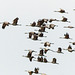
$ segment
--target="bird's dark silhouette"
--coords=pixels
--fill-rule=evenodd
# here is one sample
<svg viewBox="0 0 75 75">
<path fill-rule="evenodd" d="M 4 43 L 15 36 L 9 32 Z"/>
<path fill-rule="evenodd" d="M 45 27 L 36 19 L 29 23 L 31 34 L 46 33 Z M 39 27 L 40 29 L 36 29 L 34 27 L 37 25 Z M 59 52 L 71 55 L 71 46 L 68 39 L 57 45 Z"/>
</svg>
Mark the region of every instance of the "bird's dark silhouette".
<svg viewBox="0 0 75 75">
<path fill-rule="evenodd" d="M 59 8 L 61 9 L 58 11 L 53 11 L 56 12 L 63 13 L 67 13 L 68 14 L 68 12 L 67 12 L 63 9 Z"/>
<path fill-rule="evenodd" d="M 2 27 L 2 29 L 5 29 L 6 26 L 9 26 L 10 23 L 8 22 L 3 22 Z"/>
<path fill-rule="evenodd" d="M 68 50 L 68 52 L 74 52 L 75 50 L 71 48 L 73 47 L 70 45 L 69 45 L 67 49 L 62 49 L 64 50 Z"/>
<path fill-rule="evenodd" d="M 50 23 L 54 21 L 58 21 L 60 20 L 54 19 L 51 18 L 49 21 Z"/>
<path fill-rule="evenodd" d="M 59 25 L 50 24 L 48 28 L 51 29 L 52 28 L 53 30 L 55 26 L 59 27 L 57 26 Z"/>
<path fill-rule="evenodd" d="M 17 16 L 13 21 L 12 25 L 15 25 L 13 26 L 19 25 L 18 22 L 19 18 Z"/>
<path fill-rule="evenodd" d="M 57 59 L 55 58 L 53 58 L 51 63 L 56 64 L 60 64 L 58 63 L 57 63 Z"/>
</svg>

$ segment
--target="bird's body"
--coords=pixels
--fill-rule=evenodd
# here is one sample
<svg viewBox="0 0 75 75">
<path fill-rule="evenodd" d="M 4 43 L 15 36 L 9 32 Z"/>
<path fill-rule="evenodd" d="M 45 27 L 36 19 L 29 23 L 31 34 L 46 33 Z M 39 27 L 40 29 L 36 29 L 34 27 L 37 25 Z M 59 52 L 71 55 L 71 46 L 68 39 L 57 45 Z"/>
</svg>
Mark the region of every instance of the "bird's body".
<svg viewBox="0 0 75 75">
<path fill-rule="evenodd" d="M 63 35 L 66 37 L 63 38 L 69 39 L 69 34 L 67 33 Z"/>
<path fill-rule="evenodd" d="M 32 39 L 34 40 L 38 40 L 38 35 L 34 34 Z"/>
<path fill-rule="evenodd" d="M 49 22 L 55 21 L 59 21 L 60 20 L 54 19 L 50 19 Z"/>
<path fill-rule="evenodd" d="M 45 42 L 44 45 L 45 47 L 49 46 L 48 47 L 52 46 L 50 45 L 55 43 L 53 43 Z"/>
<path fill-rule="evenodd" d="M 75 27 L 71 26 L 64 26 L 64 28 L 72 28 L 70 29 L 74 28 L 75 28 Z"/>
<path fill-rule="evenodd" d="M 69 22 L 69 23 L 71 22 L 67 20 L 69 19 L 65 17 L 63 16 L 62 15 L 62 20 L 60 21 L 65 22 Z"/>
<path fill-rule="evenodd" d="M 29 51 L 27 55 L 27 56 L 22 55 L 24 56 L 22 57 L 26 57 L 29 58 L 30 62 L 31 62 L 33 58 L 34 58 L 36 57 L 32 56 L 32 53 L 36 51 L 28 50 Z M 27 50 L 26 49 L 26 51 L 27 51 Z"/>
<path fill-rule="evenodd" d="M 42 48 L 39 52 L 39 56 L 44 56 L 44 53 Z"/>
<path fill-rule="evenodd" d="M 39 33 L 38 34 L 39 37 L 43 37 L 43 33 L 41 32 Z"/>
<path fill-rule="evenodd" d="M 71 45 L 69 45 L 67 49 L 62 49 L 64 50 L 68 50 L 68 52 L 72 52 L 75 51 L 75 50 L 73 50 Z"/>
<path fill-rule="evenodd" d="M 60 38 L 65 39 L 73 39 L 71 38 L 70 38 L 68 33 L 64 34 L 64 37 L 60 37 Z"/>
<path fill-rule="evenodd" d="M 45 54 L 51 49 L 44 48 L 44 52 Z"/>
<path fill-rule="evenodd" d="M 43 57 L 38 57 L 37 60 L 39 62 L 43 62 Z"/>
<path fill-rule="evenodd" d="M 41 32 L 45 32 L 45 26 L 41 26 L 39 30 L 37 31 Z"/>
<path fill-rule="evenodd" d="M 39 72 L 39 68 L 35 68 L 34 71 L 35 74 L 38 74 Z"/>
<path fill-rule="evenodd" d="M 61 48 L 59 47 L 57 51 L 57 53 L 63 53 Z"/>
<path fill-rule="evenodd" d="M 32 75 L 33 73 L 33 71 L 28 70 L 30 71 L 24 70 L 30 74 L 28 75 Z"/>
<path fill-rule="evenodd" d="M 63 9 L 62 10 L 61 7 L 59 11 L 55 11 L 53 12 L 65 13 L 69 13 L 67 12 Z"/>
<path fill-rule="evenodd" d="M 48 62 L 46 58 L 44 58 L 43 62 L 46 63 Z"/>
<path fill-rule="evenodd" d="M 53 30 L 55 26 L 56 26 L 58 25 L 50 24 L 48 28 L 51 29 L 52 28 Z"/>
<path fill-rule="evenodd" d="M 30 26 L 35 27 L 36 26 L 36 22 L 32 22 L 34 23 L 30 24 Z"/>
<path fill-rule="evenodd" d="M 57 59 L 55 58 L 53 58 L 51 63 L 56 64 L 60 64 L 58 63 L 57 63 Z"/>
<path fill-rule="evenodd" d="M 12 25 L 14 25 L 14 26 L 19 24 L 17 24 L 19 19 L 18 17 L 14 19 Z"/>
<path fill-rule="evenodd" d="M 6 26 L 9 26 L 10 23 L 8 22 L 3 22 L 2 29 L 5 29 Z"/>
<path fill-rule="evenodd" d="M 37 27 L 41 27 L 43 25 L 44 21 L 44 19 L 40 20 L 38 20 L 37 25 Z"/>
</svg>

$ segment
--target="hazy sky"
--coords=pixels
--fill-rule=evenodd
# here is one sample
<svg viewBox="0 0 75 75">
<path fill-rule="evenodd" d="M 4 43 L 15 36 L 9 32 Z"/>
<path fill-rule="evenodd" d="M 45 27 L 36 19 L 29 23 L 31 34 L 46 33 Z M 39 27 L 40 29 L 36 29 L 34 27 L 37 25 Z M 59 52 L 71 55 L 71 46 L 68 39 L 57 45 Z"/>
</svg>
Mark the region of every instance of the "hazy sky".
<svg viewBox="0 0 75 75">
<path fill-rule="evenodd" d="M 47 38 L 38 38 L 44 41 L 54 42 L 54 45 L 51 46 L 50 49 L 52 49 L 56 51 L 58 47 L 67 48 L 70 43 L 68 42 L 73 41 L 75 41 L 75 34 L 74 36 L 75 29 L 64 29 L 63 26 L 67 26 L 70 25 L 75 26 L 75 11 L 73 10 L 75 7 L 75 0 L 0 0 L 0 22 L 7 21 L 12 22 L 14 18 L 19 17 L 19 24 L 22 24 L 22 26 L 18 26 L 14 27 L 15 26 L 9 26 L 4 29 L 2 29 L 2 25 L 0 23 L 0 51 L 0 75 L 28 75 L 28 73 L 24 71 L 27 70 L 34 70 L 35 67 L 39 67 L 40 69 L 39 71 L 42 73 L 46 73 L 48 75 L 74 75 L 75 73 L 75 57 L 75 52 L 71 53 L 67 51 L 63 51 L 64 53 L 65 54 L 60 54 L 49 52 L 48 51 L 47 57 L 49 61 L 51 61 L 53 57 L 57 58 L 57 63 L 58 61 L 59 65 L 39 63 L 34 61 L 33 62 L 29 62 L 29 60 L 25 58 L 22 57 L 22 55 L 26 55 L 28 53 L 23 50 L 28 49 L 33 49 L 39 52 L 39 48 L 44 46 L 38 41 L 29 40 L 27 39 L 28 35 L 26 35 L 23 33 L 30 31 L 35 31 L 33 30 L 37 28 L 28 27 L 24 26 L 27 25 L 35 21 L 37 22 L 38 19 L 47 18 L 49 19 L 52 18 L 62 19 L 62 15 L 63 16 L 67 17 L 70 22 L 71 20 L 71 23 L 66 23 L 56 22 L 52 22 L 57 25 L 59 26 L 57 27 L 53 30 L 52 29 L 50 30 L 47 29 L 48 33 L 45 33 L 46 36 L 47 34 Z M 66 32 L 68 32 L 69 33 L 71 38 L 73 38 L 73 40 L 69 40 L 59 39 L 59 37 L 63 37 Z M 65 9 L 68 13 L 69 14 L 63 14 L 56 12 L 54 12 L 52 11 L 59 10 L 59 8 Z M 74 50 L 75 46 L 71 44 Z"/>
</svg>

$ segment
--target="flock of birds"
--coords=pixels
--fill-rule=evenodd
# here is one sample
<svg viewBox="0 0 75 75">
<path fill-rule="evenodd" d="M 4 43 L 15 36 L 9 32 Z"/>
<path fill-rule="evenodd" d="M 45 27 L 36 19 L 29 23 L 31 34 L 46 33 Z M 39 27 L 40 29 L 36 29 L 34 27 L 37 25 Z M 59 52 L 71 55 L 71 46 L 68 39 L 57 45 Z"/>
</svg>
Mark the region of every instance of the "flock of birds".
<svg viewBox="0 0 75 75">
<path fill-rule="evenodd" d="M 27 55 L 23 55 L 22 57 L 24 57 L 28 58 L 30 62 L 35 61 L 35 62 L 46 63 L 58 64 L 60 63 L 58 63 L 56 58 L 53 58 L 52 61 L 48 61 L 47 58 L 46 54 L 47 54 L 48 51 L 52 51 L 52 52 L 64 54 L 62 51 L 63 50 L 66 50 L 70 52 L 75 52 L 75 49 L 72 49 L 72 46 L 70 45 L 65 49 L 63 47 L 63 49 L 60 47 L 58 47 L 57 51 L 52 50 L 48 48 L 47 49 L 47 45 L 49 47 L 51 47 L 51 45 L 55 44 L 47 41 L 46 42 L 42 42 L 39 44 L 44 44 L 42 45 L 46 48 L 40 48 L 40 50 L 38 54 L 37 51 L 31 50 L 24 50 L 29 52 L 28 53 Z M 25 32 L 25 34 L 28 34 L 28 39 L 30 39 L 36 41 L 36 40 L 41 41 L 39 38 L 40 37 L 45 37 L 45 38 L 48 36 L 44 36 L 44 32 L 45 33 L 49 34 L 48 33 L 46 30 L 46 28 L 49 29 L 55 29 L 53 28 L 58 27 L 58 25 L 52 24 L 50 24 L 54 21 L 61 22 L 66 22 L 70 23 L 71 22 L 67 20 L 69 19 L 67 18 L 63 16 L 62 15 L 62 20 L 54 19 L 53 18 L 49 19 L 41 19 L 36 22 L 30 23 L 30 25 L 25 25 L 27 26 L 36 27 L 40 28 L 38 30 L 34 30 L 34 32 L 30 31 L 32 32 Z M 18 24 L 19 17 L 18 19 L 18 17 L 14 19 L 13 22 L 13 23 L 8 22 L 4 22 L 0 23 L 2 24 L 2 29 L 5 29 L 6 26 L 12 25 L 15 26 L 20 25 L 22 24 Z M 30 70 L 31 71 L 27 70 L 24 71 L 29 73 L 29 75 L 31 75 L 34 73 L 37 74 L 46 75 L 46 73 L 39 73 L 39 68 L 37 68 L 35 67 L 34 71 Z M 73 39 L 71 38 L 70 38 L 69 33 L 65 33 L 64 36 L 65 37 L 60 37 L 60 39 Z M 63 9 L 58 10 L 60 11 L 53 11 L 56 12 L 68 14 L 68 12 L 67 12 Z M 72 28 L 70 29 L 74 28 L 75 28 L 75 27 L 71 26 L 64 26 L 64 28 Z M 73 44 L 71 45 L 75 45 L 75 42 L 70 42 L 68 42 Z M 34 53 L 37 53 L 35 54 L 34 55 L 33 57 L 33 52 Z M 37 31 L 39 32 L 36 32 Z"/>
</svg>

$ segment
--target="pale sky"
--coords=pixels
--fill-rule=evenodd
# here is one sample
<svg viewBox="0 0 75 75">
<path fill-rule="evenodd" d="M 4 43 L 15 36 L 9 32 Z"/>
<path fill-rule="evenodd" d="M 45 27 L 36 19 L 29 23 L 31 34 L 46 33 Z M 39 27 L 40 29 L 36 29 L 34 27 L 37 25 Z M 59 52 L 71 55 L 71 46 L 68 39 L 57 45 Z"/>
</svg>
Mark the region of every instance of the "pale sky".
<svg viewBox="0 0 75 75">
<path fill-rule="evenodd" d="M 35 21 L 37 22 L 38 19 L 46 18 L 48 19 L 53 18 L 62 19 L 62 15 L 63 16 L 67 17 L 70 22 L 71 20 L 71 23 L 53 22 L 53 23 L 58 25 L 59 26 L 54 28 L 56 29 L 52 30 L 53 29 L 49 30 L 47 28 L 48 33 L 45 33 L 46 36 L 47 34 L 47 38 L 38 38 L 44 41 L 54 42 L 54 45 L 51 46 L 50 49 L 52 49 L 56 51 L 58 47 L 67 48 L 71 41 L 75 41 L 75 34 L 74 36 L 75 29 L 64 29 L 63 26 L 69 26 L 67 25 L 75 26 L 75 11 L 73 10 L 75 7 L 75 0 L 0 0 L 0 22 L 2 22 L 7 21 L 12 22 L 14 18 L 19 17 L 19 24 L 22 24 L 22 26 L 18 26 L 14 27 L 15 26 L 9 26 L 4 29 L 2 29 L 2 25 L 0 23 L 0 51 L 0 75 L 30 75 L 24 70 L 34 70 L 35 67 L 39 67 L 41 73 L 46 73 L 48 75 L 74 75 L 75 73 L 75 57 L 75 52 L 71 53 L 67 51 L 62 51 L 65 53 L 63 54 L 59 54 L 51 52 L 48 52 L 47 55 L 48 60 L 51 61 L 53 57 L 57 58 L 57 63 L 58 61 L 59 65 L 39 63 L 34 61 L 33 62 L 29 62 L 29 60 L 25 58 L 22 57 L 22 55 L 26 55 L 28 53 L 23 50 L 28 49 L 33 49 L 39 52 L 39 48 L 44 46 L 38 41 L 29 40 L 27 39 L 28 35 L 23 34 L 26 32 L 33 31 L 37 28 L 28 27 L 24 26 L 27 25 Z M 59 37 L 63 37 L 66 32 L 68 32 L 69 33 L 71 38 L 73 38 L 73 40 L 69 40 L 59 39 Z M 59 8 L 65 9 L 68 13 L 69 14 L 63 14 L 56 12 L 53 11 L 58 10 L 59 10 Z M 71 44 L 74 50 L 75 46 Z"/>
</svg>

